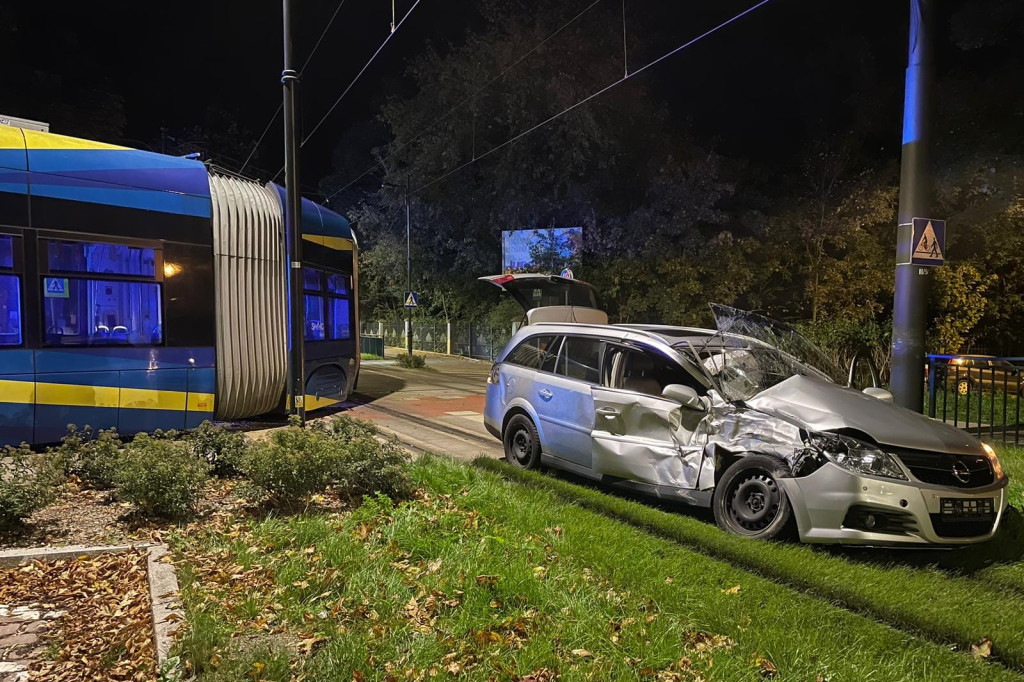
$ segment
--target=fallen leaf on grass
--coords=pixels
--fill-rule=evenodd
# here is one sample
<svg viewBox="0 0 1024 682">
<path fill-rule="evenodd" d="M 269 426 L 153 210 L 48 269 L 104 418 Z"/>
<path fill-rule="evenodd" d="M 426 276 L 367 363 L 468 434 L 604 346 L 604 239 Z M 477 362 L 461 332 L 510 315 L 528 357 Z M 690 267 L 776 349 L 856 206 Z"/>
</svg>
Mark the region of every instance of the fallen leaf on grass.
<svg viewBox="0 0 1024 682">
<path fill-rule="evenodd" d="M 585 649 L 574 649 L 571 653 L 576 656 L 583 658 L 592 658 L 594 654 Z"/>
<path fill-rule="evenodd" d="M 478 585 L 485 586 L 490 588 L 494 588 L 498 581 L 498 576 L 488 575 L 476 575 L 476 581 Z"/>
<path fill-rule="evenodd" d="M 778 674 L 778 669 L 771 661 L 755 653 L 752 657 L 752 664 L 758 669 L 760 676 L 764 679 L 774 679 Z"/>
<path fill-rule="evenodd" d="M 683 644 L 700 653 L 720 649 L 730 649 L 735 646 L 735 642 L 729 638 L 723 635 L 711 634 L 701 631 L 696 631 L 690 630 L 683 633 Z"/>
<path fill-rule="evenodd" d="M 975 658 L 987 658 L 991 656 L 992 652 L 992 645 L 991 638 L 984 638 L 977 644 L 972 645 L 971 650 L 972 656 Z"/>
<path fill-rule="evenodd" d="M 521 677 L 515 677 L 512 679 L 516 682 L 550 682 L 557 678 L 554 672 L 547 668 L 541 668 Z"/>
<path fill-rule="evenodd" d="M 722 589 L 721 592 L 728 595 L 735 595 L 739 593 L 742 587 L 738 584 L 733 587 L 728 589 Z"/>
</svg>

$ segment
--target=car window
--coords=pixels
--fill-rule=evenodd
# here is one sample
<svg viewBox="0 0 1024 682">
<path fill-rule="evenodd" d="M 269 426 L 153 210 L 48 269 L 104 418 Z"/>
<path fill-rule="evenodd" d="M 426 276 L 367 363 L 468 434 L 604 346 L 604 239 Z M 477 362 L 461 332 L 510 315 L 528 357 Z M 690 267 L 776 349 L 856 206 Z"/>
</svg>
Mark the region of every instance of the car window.
<svg viewBox="0 0 1024 682">
<path fill-rule="evenodd" d="M 599 374 L 601 343 L 599 338 L 567 336 L 564 341 L 556 373 L 572 378 L 592 383 L 599 383 Z"/>
<path fill-rule="evenodd" d="M 553 371 L 558 353 L 560 337 L 553 335 L 539 335 L 525 339 L 506 357 L 505 362 L 529 368 L 545 371 Z"/>
<path fill-rule="evenodd" d="M 605 375 L 605 382 L 612 387 L 659 397 L 666 385 L 673 384 L 681 384 L 691 386 L 701 395 L 706 394 L 706 388 L 699 384 L 690 373 L 660 355 L 635 349 L 618 347 L 609 350 L 605 360 L 608 370 Z"/>
</svg>

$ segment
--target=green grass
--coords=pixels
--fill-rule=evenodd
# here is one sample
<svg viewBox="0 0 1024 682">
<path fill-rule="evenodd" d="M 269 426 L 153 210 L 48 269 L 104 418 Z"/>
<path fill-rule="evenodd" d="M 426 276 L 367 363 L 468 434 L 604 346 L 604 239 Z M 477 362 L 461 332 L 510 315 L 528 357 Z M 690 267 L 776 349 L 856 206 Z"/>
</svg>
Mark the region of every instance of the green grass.
<svg viewBox="0 0 1024 682">
<path fill-rule="evenodd" d="M 941 386 L 936 398 L 936 418 L 954 425 L 954 417 L 959 428 L 977 427 L 979 422 L 983 424 L 981 435 L 985 436 L 985 428 L 990 425 L 998 427 L 1006 426 L 1011 427 L 1018 424 L 1024 425 L 1024 404 L 1018 406 L 1018 397 L 1012 394 L 1005 395 L 1000 391 L 995 394 L 985 391 L 981 394 L 980 421 L 979 417 L 978 392 L 972 390 L 971 396 L 957 395 L 954 386 L 950 386 L 945 396 L 944 406 Z M 927 415 L 929 407 L 929 395 L 925 391 L 923 412 Z M 1021 413 L 1017 414 L 1019 408 Z"/>
<path fill-rule="evenodd" d="M 231 518 L 174 533 L 188 626 L 178 648 L 200 680 L 287 679 L 293 674 L 311 680 L 386 679 L 517 679 L 532 673 L 535 680 L 558 679 L 687 679 L 758 680 L 773 676 L 786 680 L 934 680 L 1019 679 L 1013 672 L 887 626 L 581 506 L 548 485 L 556 482 L 528 475 L 529 487 L 510 483 L 497 473 L 425 456 L 412 470 L 427 494 L 396 507 L 387 500 L 372 500 L 353 512 Z M 572 486 L 587 507 L 592 491 Z M 749 546 L 776 547 L 742 540 Z"/>
<path fill-rule="evenodd" d="M 1020 561 L 1024 546 L 1024 523 L 1018 508 L 1010 508 L 1003 530 L 993 542 L 953 552 L 918 551 L 882 552 L 875 550 L 827 550 L 791 543 L 754 542 L 727 534 L 711 524 L 682 513 L 671 513 L 549 476 L 515 469 L 498 461 L 480 459 L 476 463 L 479 467 L 551 492 L 578 505 L 651 532 L 717 558 L 904 629 L 912 630 L 936 641 L 952 643 L 965 650 L 985 637 L 992 640 L 994 653 L 1011 666 L 1024 671 L 1024 621 L 1015 615 L 1024 611 L 1024 579 L 1020 592 L 1005 590 L 1006 584 L 1024 576 Z"/>
<path fill-rule="evenodd" d="M 378 355 L 370 353 L 365 353 L 361 353 L 361 360 L 379 360 L 384 359 L 383 356 Z"/>
</svg>

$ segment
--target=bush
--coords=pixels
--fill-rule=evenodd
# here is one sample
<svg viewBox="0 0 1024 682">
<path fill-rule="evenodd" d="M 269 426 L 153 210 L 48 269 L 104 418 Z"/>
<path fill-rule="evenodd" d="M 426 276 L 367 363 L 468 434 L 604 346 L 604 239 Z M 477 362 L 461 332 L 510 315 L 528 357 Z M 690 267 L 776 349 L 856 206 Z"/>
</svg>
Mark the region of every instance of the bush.
<svg viewBox="0 0 1024 682">
<path fill-rule="evenodd" d="M 236 477 L 240 473 L 238 468 L 248 446 L 247 440 L 242 432 L 232 431 L 219 425 L 215 425 L 208 421 L 204 421 L 199 427 L 187 433 L 184 438 L 195 456 L 205 461 L 211 465 L 213 474 L 220 477 Z"/>
<path fill-rule="evenodd" d="M 413 488 L 406 469 L 410 459 L 403 448 L 394 440 L 382 442 L 376 438 L 380 431 L 371 423 L 341 415 L 331 420 L 317 423 L 314 427 L 322 430 L 338 441 L 342 448 L 342 454 L 339 460 L 334 485 L 340 497 L 352 500 L 363 496 L 381 493 L 393 499 L 401 499 L 411 496 Z"/>
<path fill-rule="evenodd" d="M 348 443 L 336 484 L 339 496 L 349 499 L 359 499 L 365 495 L 383 494 L 394 500 L 398 500 L 410 497 L 413 491 L 413 485 L 408 475 L 409 456 L 396 440 L 381 442 L 372 437 L 360 437 Z"/>
<path fill-rule="evenodd" d="M 121 444 L 120 437 L 115 428 L 99 431 L 94 434 L 90 426 L 86 426 L 80 431 L 76 429 L 75 425 L 68 425 L 68 433 L 61 439 L 61 445 L 50 452 L 58 459 L 66 474 L 76 476 L 86 483 L 97 488 L 109 488 L 114 486 L 116 472 L 121 454 Z"/>
<path fill-rule="evenodd" d="M 348 442 L 360 437 L 373 437 L 380 433 L 378 428 L 371 422 L 353 418 L 345 415 L 341 415 L 329 420 L 324 420 L 314 423 L 310 428 L 322 430 L 332 437 L 343 442 Z"/>
<path fill-rule="evenodd" d="M 306 430 L 294 425 L 273 433 L 268 440 L 252 442 L 242 459 L 241 471 L 256 485 L 265 491 L 274 503 L 284 506 L 295 506 L 305 501 L 309 495 L 334 487 L 342 499 L 357 499 L 364 495 L 380 492 L 396 499 L 410 496 L 412 488 L 406 469 L 409 458 L 396 442 L 382 443 L 376 439 L 377 429 L 370 423 L 339 416 L 333 420 L 311 424 Z"/>
<path fill-rule="evenodd" d="M 421 369 L 426 367 L 426 359 L 424 355 L 418 355 L 414 354 L 410 355 L 406 353 L 401 353 L 396 356 L 396 364 L 402 367 L 412 369 Z"/>
<path fill-rule="evenodd" d="M 59 460 L 51 456 L 34 453 L 26 444 L 18 448 L 6 446 L 0 451 L 0 530 L 9 530 L 19 525 L 34 512 L 46 506 L 53 501 L 56 496 L 58 486 L 62 479 Z"/>
<path fill-rule="evenodd" d="M 302 502 L 311 494 L 325 491 L 336 478 L 341 454 L 341 443 L 322 428 L 305 429 L 292 425 L 272 433 L 267 440 L 255 441 L 247 448 L 241 460 L 240 471 L 251 481 L 266 492 L 274 503 L 283 506 L 294 506 Z"/>
<path fill-rule="evenodd" d="M 145 514 L 171 518 L 182 518 L 194 511 L 209 473 L 210 465 L 196 457 L 185 442 L 165 439 L 155 439 L 145 434 L 138 434 L 131 443 L 126 446 L 119 461 L 115 478 L 121 498 L 136 504 Z"/>
</svg>

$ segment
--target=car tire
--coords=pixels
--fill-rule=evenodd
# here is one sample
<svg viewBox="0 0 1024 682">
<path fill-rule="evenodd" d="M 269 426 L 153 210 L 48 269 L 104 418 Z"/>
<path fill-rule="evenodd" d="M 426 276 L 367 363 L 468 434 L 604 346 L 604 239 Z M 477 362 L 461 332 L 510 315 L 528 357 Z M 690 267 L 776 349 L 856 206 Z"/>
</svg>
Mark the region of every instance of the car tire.
<svg viewBox="0 0 1024 682">
<path fill-rule="evenodd" d="M 759 539 L 769 540 L 778 538 L 788 531 L 793 512 L 787 495 L 777 481 L 786 473 L 785 465 L 770 456 L 752 454 L 740 458 L 729 466 L 718 481 L 714 492 L 712 504 L 715 521 L 719 527 L 733 534 Z"/>
<path fill-rule="evenodd" d="M 541 450 L 539 434 L 532 420 L 524 414 L 516 414 L 507 422 L 503 435 L 503 442 L 506 461 L 519 468 L 528 469 L 539 469 L 541 460 Z"/>
<path fill-rule="evenodd" d="M 964 378 L 964 379 L 959 379 L 956 386 L 958 394 L 962 396 L 967 394 L 970 390 L 974 388 L 974 383 L 972 380 Z"/>
</svg>

